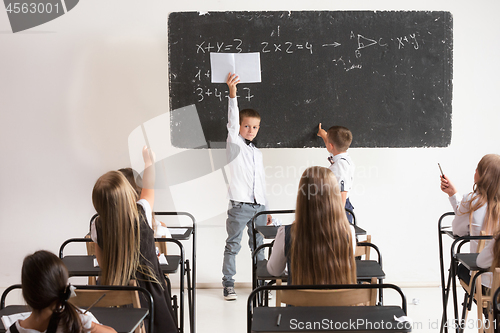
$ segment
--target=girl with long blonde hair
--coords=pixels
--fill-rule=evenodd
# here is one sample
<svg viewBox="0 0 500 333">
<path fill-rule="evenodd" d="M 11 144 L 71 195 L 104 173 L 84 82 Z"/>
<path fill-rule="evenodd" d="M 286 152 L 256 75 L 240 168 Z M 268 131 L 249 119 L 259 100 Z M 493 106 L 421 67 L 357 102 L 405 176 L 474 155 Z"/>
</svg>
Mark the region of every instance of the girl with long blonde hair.
<svg viewBox="0 0 500 333">
<path fill-rule="evenodd" d="M 449 195 L 449 199 L 455 213 L 455 217 L 452 223 L 452 230 L 455 235 L 462 236 L 470 235 L 473 236 L 479 236 L 483 230 L 486 235 L 492 235 L 498 232 L 500 216 L 500 155 L 494 154 L 488 154 L 483 157 L 478 164 L 474 176 L 474 182 L 473 191 L 461 197 L 453 184 L 447 176 L 441 176 L 441 190 Z M 461 279 L 468 283 L 470 279 L 470 271 L 461 264 L 458 268 L 458 274 Z M 470 249 L 471 253 L 477 252 L 478 240 L 471 240 L 470 245 Z M 482 279 L 483 285 L 487 286 L 491 285 L 490 275 L 484 275 Z M 487 243 L 488 251 L 491 250 Z"/>
<path fill-rule="evenodd" d="M 145 166 L 143 185 L 139 200 L 136 191 L 122 173 L 118 171 L 110 171 L 99 178 L 94 187 L 92 195 L 92 200 L 98 216 L 91 225 L 91 236 L 96 244 L 96 255 L 101 271 L 100 284 L 105 285 L 128 285 L 131 279 L 136 279 L 138 285 L 146 289 L 152 294 L 154 302 L 154 332 L 177 332 L 177 327 L 169 293 L 156 254 L 153 231 L 151 227 L 152 208 L 154 203 L 154 154 L 144 146 L 143 151 Z M 141 304 L 147 305 L 146 300 L 141 298 Z"/>
<path fill-rule="evenodd" d="M 310 167 L 303 172 L 299 185 L 294 223 L 288 226 L 283 226 L 278 230 L 271 256 L 267 265 L 268 270 L 272 275 L 279 276 L 288 267 L 289 284 L 303 285 L 324 284 L 349 284 L 356 283 L 356 268 L 354 254 L 356 241 L 354 228 L 348 224 L 342 201 L 338 183 L 333 173 L 328 168 L 320 167 Z"/>
</svg>

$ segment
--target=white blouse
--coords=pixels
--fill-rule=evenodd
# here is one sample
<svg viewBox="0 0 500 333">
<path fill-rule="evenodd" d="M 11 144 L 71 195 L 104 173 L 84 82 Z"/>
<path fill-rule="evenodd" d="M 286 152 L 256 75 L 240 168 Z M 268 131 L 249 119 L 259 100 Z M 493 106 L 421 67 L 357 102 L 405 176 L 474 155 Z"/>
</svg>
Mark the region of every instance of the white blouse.
<svg viewBox="0 0 500 333">
<path fill-rule="evenodd" d="M 462 236 L 470 235 L 473 236 L 479 236 L 482 229 L 484 220 L 486 213 L 487 205 L 485 204 L 474 212 L 473 211 L 471 224 L 469 229 L 469 213 L 466 213 L 470 210 L 471 204 L 471 199 L 473 194 L 472 192 L 460 198 L 459 192 L 448 198 L 455 213 L 455 217 L 452 223 L 452 230 L 455 235 Z M 470 252 L 473 253 L 477 252 L 477 248 L 478 240 L 471 240 L 470 245 Z"/>
</svg>

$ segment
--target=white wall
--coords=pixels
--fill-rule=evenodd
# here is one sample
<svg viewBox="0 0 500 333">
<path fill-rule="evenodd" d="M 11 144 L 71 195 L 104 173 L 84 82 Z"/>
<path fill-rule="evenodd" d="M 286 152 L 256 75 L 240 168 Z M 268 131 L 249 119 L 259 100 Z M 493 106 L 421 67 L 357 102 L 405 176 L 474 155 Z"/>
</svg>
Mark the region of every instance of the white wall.
<svg viewBox="0 0 500 333">
<path fill-rule="evenodd" d="M 471 190 L 475 165 L 485 153 L 500 153 L 498 127 L 500 117 L 497 108 L 500 71 L 498 64 L 500 20 L 496 17 L 500 7 L 499 1 L 406 1 L 379 0 L 342 2 L 336 1 L 254 1 L 248 2 L 192 0 L 188 2 L 112 0 L 84 0 L 67 14 L 53 21 L 21 33 L 12 34 L 6 12 L 0 8 L 0 148 L 2 158 L 0 177 L 0 289 L 19 281 L 22 257 L 38 249 L 46 249 L 56 252 L 66 238 L 83 236 L 88 231 L 88 221 L 93 212 L 90 193 L 95 180 L 106 171 L 130 165 L 128 136 L 143 123 L 168 111 L 168 68 L 166 22 L 167 14 L 172 11 L 279 10 L 444 10 L 452 12 L 454 24 L 453 132 L 451 145 L 447 148 L 411 149 L 350 149 L 351 155 L 357 165 L 356 186 L 352 196 L 360 226 L 368 230 L 383 253 L 387 281 L 410 285 L 437 285 L 439 281 L 437 238 L 437 220 L 441 213 L 451 210 L 447 198 L 439 189 L 437 161 L 462 192 Z M 221 171 L 173 189 L 159 190 L 156 210 L 186 209 L 193 212 L 199 219 L 198 282 L 219 285 L 220 273 L 225 235 L 225 198 L 209 187 L 221 188 Z M 294 206 L 296 186 L 301 170 L 310 165 L 326 165 L 325 149 L 263 149 L 268 178 L 270 209 L 288 209 Z M 152 147 L 166 156 L 179 152 L 168 146 L 168 130 L 166 126 L 153 139 Z M 250 264 L 248 251 L 245 245 L 239 257 L 237 281 L 250 282 Z M 140 156 L 133 141 L 132 161 Z M 209 197 L 200 207 L 191 203 Z M 184 203 L 173 202 L 181 197 Z"/>
</svg>

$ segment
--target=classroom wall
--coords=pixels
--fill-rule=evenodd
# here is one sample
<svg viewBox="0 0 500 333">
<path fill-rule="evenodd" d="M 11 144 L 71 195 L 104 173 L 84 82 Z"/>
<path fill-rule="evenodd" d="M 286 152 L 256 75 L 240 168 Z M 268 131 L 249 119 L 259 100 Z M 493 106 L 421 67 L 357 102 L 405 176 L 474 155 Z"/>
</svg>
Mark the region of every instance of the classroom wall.
<svg viewBox="0 0 500 333">
<path fill-rule="evenodd" d="M 500 70 L 497 64 L 499 49 L 496 33 L 500 31 L 499 2 L 482 0 L 474 2 L 443 0 L 405 2 L 389 0 L 352 1 L 348 2 L 319 0 L 303 1 L 255 1 L 247 2 L 194 0 L 189 2 L 112 0 L 84 0 L 62 17 L 24 32 L 12 34 L 5 10 L 0 9 L 0 150 L 2 158 L 0 177 L 0 290 L 19 281 L 23 257 L 40 248 L 56 252 L 64 239 L 83 236 L 88 230 L 88 222 L 94 211 L 91 201 L 91 192 L 95 180 L 106 171 L 132 165 L 140 165 L 140 148 L 144 139 L 139 132 L 143 123 L 152 148 L 156 150 L 168 173 L 162 176 L 155 206 L 156 210 L 184 210 L 192 212 L 198 220 L 198 284 L 219 287 L 225 232 L 226 207 L 225 184 L 220 169 L 197 177 L 197 170 L 212 167 L 201 151 L 182 151 L 169 146 L 168 109 L 168 57 L 166 24 L 167 14 L 173 11 L 284 10 L 446 10 L 454 14 L 453 130 L 451 146 L 444 148 L 383 149 L 351 149 L 350 153 L 357 166 L 355 185 L 352 196 L 359 225 L 368 231 L 382 252 L 387 281 L 405 285 L 439 285 L 437 222 L 439 215 L 451 209 L 447 197 L 439 189 L 438 162 L 463 193 L 472 189 L 474 171 L 478 161 L 485 153 L 500 153 L 498 98 Z M 293 209 L 299 175 L 309 165 L 327 165 L 325 149 L 264 149 L 263 154 L 267 173 L 269 209 Z M 244 243 L 238 259 L 237 282 L 251 282 L 249 251 Z M 83 252 L 84 248 L 75 247 L 68 252 Z M 170 163 L 175 154 L 182 163 Z M 212 158 L 219 158 L 222 151 L 214 151 Z M 183 179 L 180 184 L 169 186 L 179 177 Z M 171 224 L 184 224 L 182 220 L 172 220 Z"/>
</svg>

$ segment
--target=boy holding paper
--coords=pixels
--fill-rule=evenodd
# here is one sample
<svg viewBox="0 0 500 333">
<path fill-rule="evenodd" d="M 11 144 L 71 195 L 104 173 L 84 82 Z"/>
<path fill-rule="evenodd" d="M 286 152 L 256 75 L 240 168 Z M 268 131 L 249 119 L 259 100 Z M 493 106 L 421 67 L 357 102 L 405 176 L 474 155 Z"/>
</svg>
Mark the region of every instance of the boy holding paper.
<svg viewBox="0 0 500 333">
<path fill-rule="evenodd" d="M 240 81 L 238 75 L 229 73 L 226 82 L 229 88 L 228 122 L 227 126 L 228 132 L 226 152 L 228 156 L 228 161 L 232 161 L 229 165 L 231 180 L 229 186 L 229 196 L 230 200 L 226 225 L 227 234 L 222 271 L 223 275 L 222 281 L 224 289 L 223 293 L 225 300 L 236 300 L 237 296 L 234 289 L 234 276 L 236 272 L 235 258 L 241 248 L 240 244 L 244 228 L 247 226 L 250 248 L 253 252 L 253 230 L 251 220 L 256 213 L 265 210 L 265 177 L 262 154 L 256 146 L 254 140 L 259 130 L 261 118 L 257 111 L 251 109 L 239 110 L 236 95 L 237 90 L 236 86 Z M 257 226 L 266 224 L 265 216 L 260 216 L 256 222 Z M 256 234 L 257 247 L 263 243 L 262 235 Z M 264 260 L 264 254 L 261 250 L 256 260 Z M 267 220 L 271 221 L 271 216 L 267 215 Z"/>
</svg>

